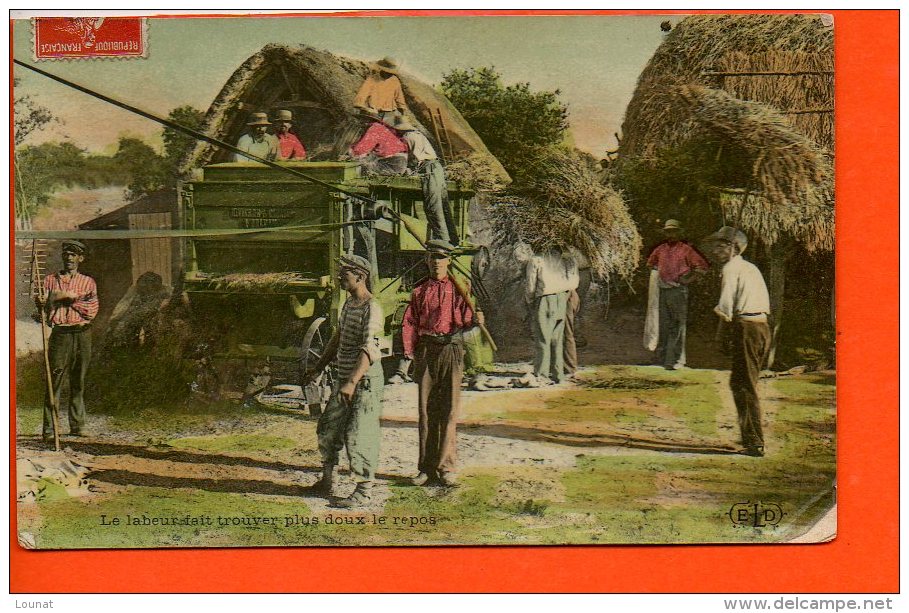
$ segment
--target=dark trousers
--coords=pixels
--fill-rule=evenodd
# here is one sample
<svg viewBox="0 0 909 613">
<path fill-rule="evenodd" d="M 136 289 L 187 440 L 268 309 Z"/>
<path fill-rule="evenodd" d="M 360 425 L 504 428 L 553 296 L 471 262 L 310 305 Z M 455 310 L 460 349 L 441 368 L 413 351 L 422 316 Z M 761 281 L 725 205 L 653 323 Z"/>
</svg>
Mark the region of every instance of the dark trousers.
<svg viewBox="0 0 909 613">
<path fill-rule="evenodd" d="M 458 342 L 440 344 L 424 338 L 419 341 L 414 358 L 414 378 L 419 386 L 419 471 L 431 476 L 456 471 L 456 429 L 460 408 L 461 386 L 463 375 L 463 346 Z"/>
<path fill-rule="evenodd" d="M 48 348 L 52 385 L 57 406 L 59 406 L 64 379 L 69 374 L 70 388 L 70 400 L 68 414 L 70 432 L 80 432 L 85 424 L 84 383 L 91 356 L 91 334 L 89 330 L 75 331 L 63 331 L 59 328 L 54 328 L 51 333 Z M 44 437 L 53 437 L 53 410 L 49 395 L 45 400 L 42 432 Z"/>
<path fill-rule="evenodd" d="M 664 366 L 671 367 L 684 361 L 685 351 L 687 318 L 688 290 L 687 285 L 678 287 L 660 288 L 659 303 L 659 337 L 658 350 L 661 354 Z"/>
<path fill-rule="evenodd" d="M 580 308 L 580 297 L 577 290 L 569 290 L 565 319 L 564 332 L 564 368 L 566 373 L 574 374 L 579 366 L 578 362 L 576 336 L 576 318 Z"/>
<path fill-rule="evenodd" d="M 730 386 L 736 406 L 743 445 L 750 448 L 763 447 L 764 443 L 761 421 L 761 413 L 757 389 L 760 373 L 770 345 L 770 331 L 767 323 L 737 320 L 733 324 L 733 357 L 730 381 Z"/>
</svg>

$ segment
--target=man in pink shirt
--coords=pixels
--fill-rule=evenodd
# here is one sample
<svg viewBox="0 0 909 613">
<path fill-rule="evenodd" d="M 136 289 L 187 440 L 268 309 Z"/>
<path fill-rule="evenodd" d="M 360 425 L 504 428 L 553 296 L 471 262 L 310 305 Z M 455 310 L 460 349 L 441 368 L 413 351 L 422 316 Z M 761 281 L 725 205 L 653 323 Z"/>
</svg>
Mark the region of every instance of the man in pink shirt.
<svg viewBox="0 0 909 613">
<path fill-rule="evenodd" d="M 659 342 L 656 350 L 667 370 L 675 370 L 685 365 L 688 285 L 697 275 L 705 273 L 709 268 L 709 263 L 699 251 L 685 240 L 681 239 L 682 229 L 680 222 L 673 219 L 667 219 L 662 230 L 667 238 L 653 249 L 646 264 L 659 272 Z"/>
<path fill-rule="evenodd" d="M 273 121 L 275 128 L 275 134 L 279 142 L 279 160 L 288 160 L 301 161 L 305 159 L 306 153 L 305 149 L 297 136 L 290 131 L 293 124 L 293 116 L 291 111 L 287 110 L 278 110 Z"/>
<path fill-rule="evenodd" d="M 350 149 L 350 156 L 362 162 L 366 172 L 383 175 L 391 175 L 404 174 L 407 168 L 408 158 L 408 146 L 395 130 L 381 120 L 374 113 L 362 112 L 361 116 L 369 124 L 363 135 Z"/>
<path fill-rule="evenodd" d="M 419 409 L 419 474 L 412 480 L 415 485 L 439 484 L 449 487 L 456 486 L 456 427 L 459 414 L 464 352 L 462 331 L 483 323 L 483 313 L 474 312 L 460 293 L 448 273 L 453 246 L 445 240 L 433 239 L 426 242 L 429 277 L 415 287 L 403 319 L 402 335 L 405 357 L 414 360 L 414 377 L 419 387 L 418 405 Z"/>
</svg>

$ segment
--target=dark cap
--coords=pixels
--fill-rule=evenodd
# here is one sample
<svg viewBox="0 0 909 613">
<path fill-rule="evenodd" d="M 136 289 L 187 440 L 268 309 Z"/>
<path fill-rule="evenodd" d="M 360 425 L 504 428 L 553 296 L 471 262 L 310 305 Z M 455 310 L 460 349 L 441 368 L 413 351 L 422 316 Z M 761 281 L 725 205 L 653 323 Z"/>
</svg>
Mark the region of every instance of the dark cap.
<svg viewBox="0 0 909 613">
<path fill-rule="evenodd" d="M 87 249 L 86 245 L 78 240 L 71 239 L 69 240 L 64 240 L 62 244 L 62 251 L 69 251 L 77 253 L 83 255 L 86 253 Z"/>
<path fill-rule="evenodd" d="M 365 258 L 355 255 L 343 255 L 338 259 L 339 265 L 343 268 L 351 268 L 362 272 L 369 275 L 371 271 L 371 267 L 369 261 Z"/>
<path fill-rule="evenodd" d="M 426 242 L 426 250 L 430 253 L 441 254 L 449 257 L 456 248 L 449 242 L 442 239 L 432 239 Z"/>
</svg>

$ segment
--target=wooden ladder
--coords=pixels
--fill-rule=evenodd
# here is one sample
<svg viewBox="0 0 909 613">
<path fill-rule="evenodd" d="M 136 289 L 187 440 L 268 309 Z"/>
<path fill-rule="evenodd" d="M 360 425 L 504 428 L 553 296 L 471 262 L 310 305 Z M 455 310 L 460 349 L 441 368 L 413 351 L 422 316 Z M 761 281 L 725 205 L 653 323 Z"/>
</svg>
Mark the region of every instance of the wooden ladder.
<svg viewBox="0 0 909 613">
<path fill-rule="evenodd" d="M 448 164 L 454 160 L 454 153 L 449 134 L 443 119 L 440 108 L 430 109 L 430 116 L 435 137 L 440 150 L 438 153 L 443 164 Z"/>
</svg>

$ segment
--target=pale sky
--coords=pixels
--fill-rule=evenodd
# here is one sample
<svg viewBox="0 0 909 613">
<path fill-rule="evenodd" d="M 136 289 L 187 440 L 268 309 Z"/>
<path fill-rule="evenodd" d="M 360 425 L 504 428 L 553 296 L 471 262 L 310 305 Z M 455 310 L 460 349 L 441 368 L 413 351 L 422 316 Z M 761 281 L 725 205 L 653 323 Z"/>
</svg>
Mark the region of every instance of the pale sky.
<svg viewBox="0 0 909 613">
<path fill-rule="evenodd" d="M 659 24 L 666 16 L 590 16 L 374 17 L 149 18 L 149 55 L 148 59 L 43 61 L 38 66 L 95 90 L 157 114 L 165 115 L 173 108 L 187 103 L 205 111 L 235 69 L 267 43 L 304 44 L 345 56 L 372 61 L 387 55 L 396 58 L 403 71 L 434 85 L 439 83 L 443 74 L 455 68 L 495 66 L 507 84 L 527 80 L 535 90 L 561 90 L 561 99 L 568 104 L 572 134 L 578 147 L 599 156 L 616 145 L 613 134 L 620 131 L 622 119 L 641 71 L 662 40 Z M 64 121 L 31 138 L 30 143 L 66 138 L 89 151 L 111 151 L 120 135 L 132 134 L 157 143 L 161 126 L 82 94 L 17 66 L 14 75 L 21 78 L 18 93 L 27 93 Z M 14 54 L 17 59 L 32 62 L 31 23 L 22 19 L 14 24 Z M 670 20 L 676 24 L 683 16 L 673 15 Z"/>
</svg>

